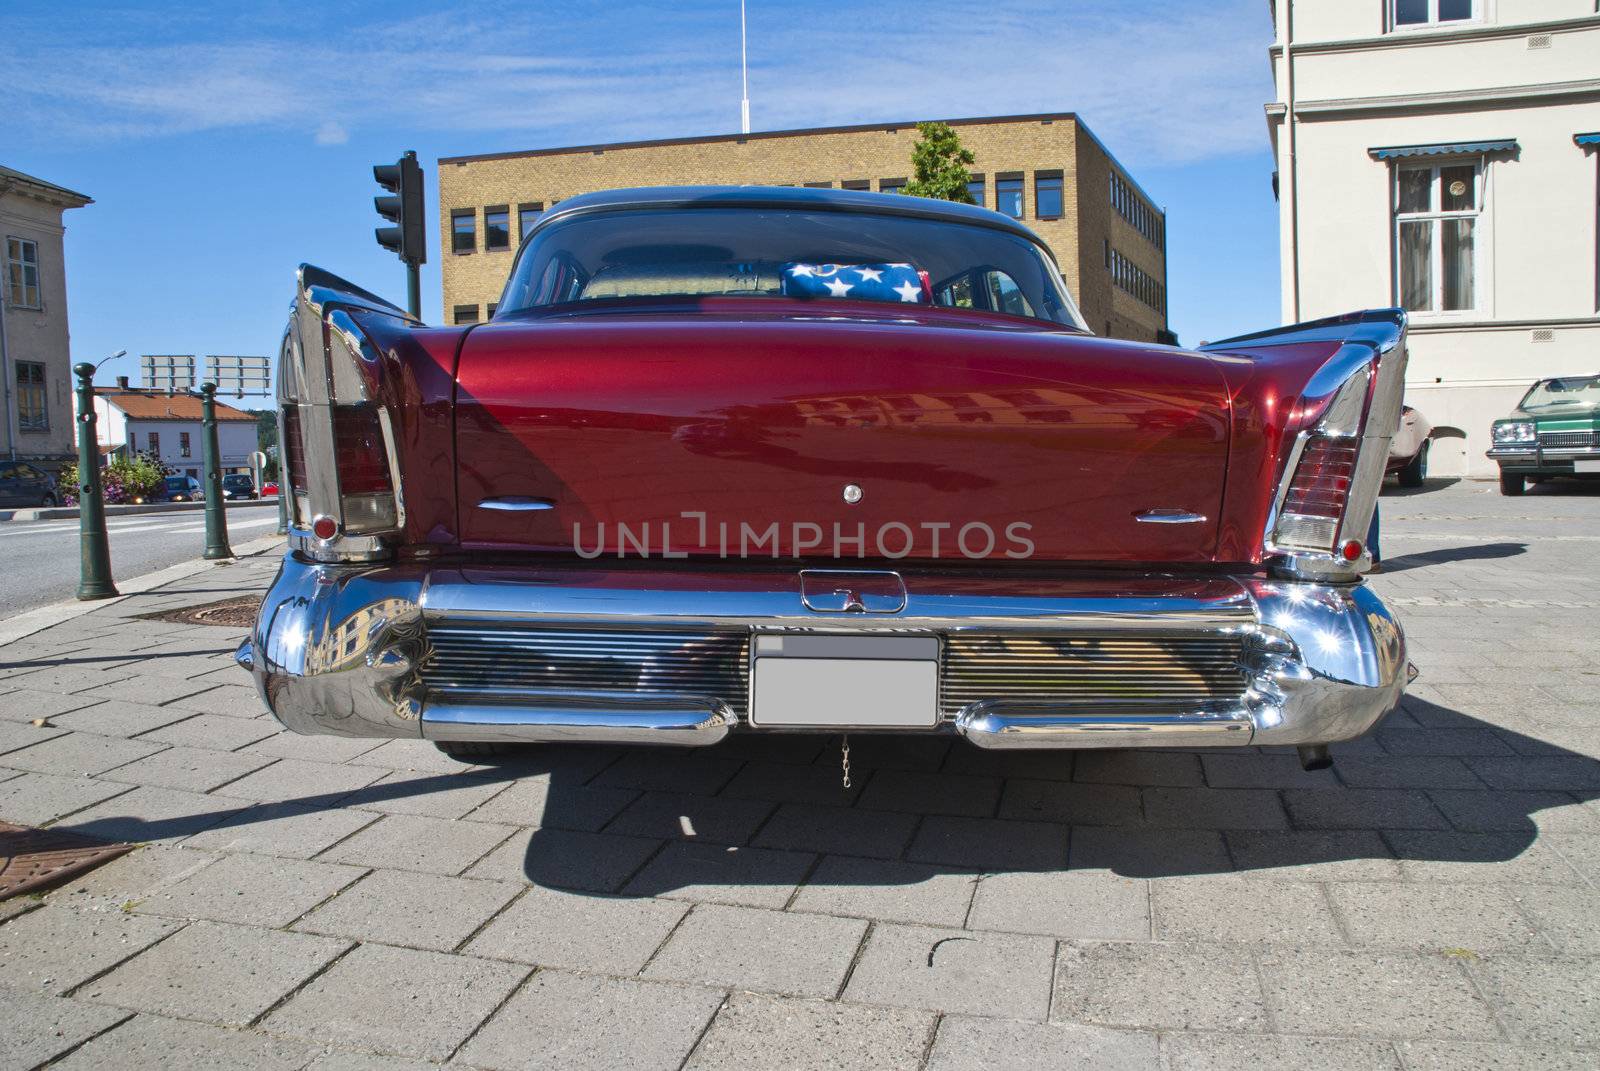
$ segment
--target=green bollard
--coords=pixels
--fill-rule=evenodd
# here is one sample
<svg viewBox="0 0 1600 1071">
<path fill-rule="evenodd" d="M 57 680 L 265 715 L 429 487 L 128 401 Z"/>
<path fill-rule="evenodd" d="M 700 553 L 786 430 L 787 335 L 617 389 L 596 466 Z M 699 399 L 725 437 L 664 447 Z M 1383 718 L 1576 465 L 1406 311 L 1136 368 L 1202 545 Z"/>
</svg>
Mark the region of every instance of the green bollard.
<svg viewBox="0 0 1600 1071">
<path fill-rule="evenodd" d="M 276 534 L 283 535 L 288 534 L 287 489 L 287 481 L 281 471 L 283 466 L 280 461 L 279 491 L 278 498 L 278 522 Z"/>
<path fill-rule="evenodd" d="M 215 410 L 215 383 L 205 383 L 200 387 L 202 407 L 203 433 L 203 463 L 205 471 L 205 520 L 206 542 L 203 558 L 209 560 L 234 558 L 228 539 L 220 467 Z"/>
<path fill-rule="evenodd" d="M 120 594 L 113 583 L 105 518 L 94 405 L 93 377 L 96 366 L 81 362 L 73 368 L 79 379 L 78 402 L 79 452 L 77 493 L 80 517 L 80 582 L 76 598 L 84 601 L 115 597 Z"/>
</svg>

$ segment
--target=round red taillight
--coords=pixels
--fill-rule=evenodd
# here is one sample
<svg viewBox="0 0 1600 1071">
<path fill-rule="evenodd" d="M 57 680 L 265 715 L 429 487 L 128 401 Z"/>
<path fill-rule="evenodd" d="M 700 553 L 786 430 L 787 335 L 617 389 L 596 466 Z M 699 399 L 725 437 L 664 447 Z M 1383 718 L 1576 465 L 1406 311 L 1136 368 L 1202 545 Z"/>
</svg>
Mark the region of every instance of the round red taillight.
<svg viewBox="0 0 1600 1071">
<path fill-rule="evenodd" d="M 337 523 L 329 516 L 319 516 L 312 522 L 312 532 L 320 540 L 330 540 L 338 533 Z"/>
<path fill-rule="evenodd" d="M 1361 558 L 1364 548 L 1362 542 L 1355 540 L 1351 540 L 1344 543 L 1340 552 L 1345 561 L 1354 562 Z"/>
</svg>

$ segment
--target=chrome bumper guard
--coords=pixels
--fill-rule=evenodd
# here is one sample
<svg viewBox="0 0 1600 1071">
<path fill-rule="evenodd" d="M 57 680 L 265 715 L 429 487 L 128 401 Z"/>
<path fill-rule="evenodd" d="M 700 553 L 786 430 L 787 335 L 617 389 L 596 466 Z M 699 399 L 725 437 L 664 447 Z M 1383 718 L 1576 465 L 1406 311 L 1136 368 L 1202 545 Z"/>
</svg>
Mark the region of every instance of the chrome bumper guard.
<svg viewBox="0 0 1600 1071">
<path fill-rule="evenodd" d="M 455 633 L 526 628 L 543 637 L 566 628 L 617 637 L 598 664 L 612 666 L 635 649 L 659 649 L 663 634 L 747 636 L 769 632 L 938 635 L 947 647 L 955 639 L 1075 649 L 1079 637 L 1100 637 L 1107 650 L 1216 636 L 1237 643 L 1239 681 L 1226 695 L 1200 701 L 1137 687 L 1149 669 L 1136 658 L 1103 696 L 1082 689 L 1059 698 L 1018 698 L 1017 680 L 1000 677 L 994 699 L 973 698 L 969 681 L 937 726 L 987 748 L 1109 748 L 1327 744 L 1360 736 L 1396 705 L 1411 675 L 1401 626 L 1370 587 L 1242 577 L 1016 580 L 905 574 L 905 606 L 897 613 L 815 612 L 804 605 L 796 572 L 777 569 L 760 575 L 633 568 L 319 564 L 290 554 L 264 601 L 256 627 L 236 655 L 279 721 L 294 732 L 457 741 L 638 743 L 705 746 L 750 728 L 741 695 L 716 694 L 688 642 L 671 651 L 676 661 L 651 655 L 649 687 L 621 689 L 576 684 L 554 664 L 545 686 L 523 666 L 514 684 L 501 686 L 496 651 L 466 649 L 479 660 L 479 684 L 429 681 L 437 655 L 428 629 Z M 720 680 L 741 672 L 749 643 L 742 643 L 730 670 L 723 651 Z"/>
</svg>

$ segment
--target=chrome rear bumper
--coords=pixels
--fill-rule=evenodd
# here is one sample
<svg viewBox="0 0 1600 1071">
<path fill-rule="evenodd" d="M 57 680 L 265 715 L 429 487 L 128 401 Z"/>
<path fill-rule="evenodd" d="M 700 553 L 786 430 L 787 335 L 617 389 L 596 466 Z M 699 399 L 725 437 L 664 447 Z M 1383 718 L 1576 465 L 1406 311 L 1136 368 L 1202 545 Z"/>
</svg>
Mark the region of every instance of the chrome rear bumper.
<svg viewBox="0 0 1600 1071">
<path fill-rule="evenodd" d="M 580 565 L 539 567 L 316 564 L 289 555 L 264 602 L 257 625 L 237 654 L 275 716 L 292 731 L 356 736 L 516 742 L 565 741 L 707 745 L 751 728 L 745 708 L 750 636 L 772 632 L 936 635 L 944 652 L 938 728 L 989 748 L 1065 748 L 1320 745 L 1357 737 L 1395 706 L 1408 680 L 1403 630 L 1370 587 L 1243 578 L 1009 579 L 906 573 L 904 604 L 895 612 L 817 612 L 805 605 L 796 572 L 728 573 Z"/>
</svg>

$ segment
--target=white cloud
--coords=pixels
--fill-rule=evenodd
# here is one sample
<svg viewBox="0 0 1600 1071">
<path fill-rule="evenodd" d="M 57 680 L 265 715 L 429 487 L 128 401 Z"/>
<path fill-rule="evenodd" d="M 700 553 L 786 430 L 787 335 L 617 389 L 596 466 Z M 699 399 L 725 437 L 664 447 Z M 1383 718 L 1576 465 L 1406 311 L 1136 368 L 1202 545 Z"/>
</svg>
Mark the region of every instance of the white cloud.
<svg viewBox="0 0 1600 1071">
<path fill-rule="evenodd" d="M 349 139 L 349 134 L 345 127 L 336 121 L 329 120 L 322 123 L 317 129 L 314 136 L 314 143 L 320 146 L 328 146 L 341 145 L 347 143 Z"/>
</svg>

